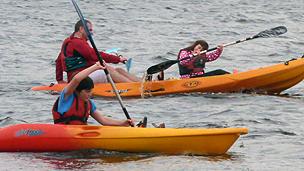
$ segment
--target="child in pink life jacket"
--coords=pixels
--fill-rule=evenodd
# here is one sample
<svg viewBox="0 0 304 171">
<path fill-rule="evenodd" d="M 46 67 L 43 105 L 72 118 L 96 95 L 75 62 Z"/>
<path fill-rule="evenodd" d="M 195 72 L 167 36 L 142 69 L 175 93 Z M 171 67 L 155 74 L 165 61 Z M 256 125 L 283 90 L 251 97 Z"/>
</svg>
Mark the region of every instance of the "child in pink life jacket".
<svg viewBox="0 0 304 171">
<path fill-rule="evenodd" d="M 223 50 L 223 45 L 219 45 L 217 49 L 211 52 L 201 54 L 199 53 L 205 50 L 208 50 L 208 46 L 209 47 L 207 42 L 203 40 L 197 40 L 197 41 L 187 48 L 181 49 L 178 55 L 178 60 L 180 60 L 179 64 L 178 62 L 180 77 L 183 78 L 189 78 L 200 77 L 217 75 L 228 74 L 229 72 L 220 69 L 209 72 L 206 73 L 204 70 L 206 62 L 210 62 L 215 60 L 219 58 Z"/>
</svg>

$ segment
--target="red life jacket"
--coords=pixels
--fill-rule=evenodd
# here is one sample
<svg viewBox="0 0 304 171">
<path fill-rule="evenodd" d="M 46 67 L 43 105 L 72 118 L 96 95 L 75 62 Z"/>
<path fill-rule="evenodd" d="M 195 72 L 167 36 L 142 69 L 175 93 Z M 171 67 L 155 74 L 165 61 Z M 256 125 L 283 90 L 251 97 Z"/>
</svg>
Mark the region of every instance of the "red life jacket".
<svg viewBox="0 0 304 171">
<path fill-rule="evenodd" d="M 63 43 L 61 49 L 60 56 L 61 56 L 60 58 L 63 70 L 64 71 L 66 71 L 65 56 L 66 58 L 66 48 L 67 44 L 71 41 L 71 36 L 67 38 L 66 38 Z"/>
<path fill-rule="evenodd" d="M 69 81 L 71 81 L 72 77 L 81 71 L 89 66 L 90 66 L 85 58 L 76 50 L 72 47 L 72 55 L 70 51 L 70 54 L 67 53 L 67 48 L 71 42 L 75 39 L 74 36 L 74 32 L 71 36 L 64 40 L 64 41 L 61 48 L 61 59 L 62 67 L 65 72 L 67 72 L 68 80 Z"/>
<path fill-rule="evenodd" d="M 84 69 L 87 67 L 87 63 L 85 58 L 78 52 L 75 50 L 73 50 L 73 54 L 68 55 L 67 52 L 67 47 L 72 40 L 73 42 L 74 36 L 74 34 L 71 35 L 71 36 L 66 39 L 65 40 L 62 45 L 61 51 L 61 55 L 62 67 L 64 70 L 64 71 L 68 72 L 72 71 L 72 72 L 81 68 Z"/>
<path fill-rule="evenodd" d="M 92 107 L 91 102 L 86 102 L 79 98 L 75 94 L 75 97 L 69 110 L 62 115 L 57 111 L 58 109 L 58 105 L 59 97 L 56 101 L 53 107 L 52 111 L 54 122 L 54 124 L 62 124 L 81 125 L 85 125 L 87 124 L 87 120 L 89 116 L 91 113 L 91 109 Z"/>
</svg>

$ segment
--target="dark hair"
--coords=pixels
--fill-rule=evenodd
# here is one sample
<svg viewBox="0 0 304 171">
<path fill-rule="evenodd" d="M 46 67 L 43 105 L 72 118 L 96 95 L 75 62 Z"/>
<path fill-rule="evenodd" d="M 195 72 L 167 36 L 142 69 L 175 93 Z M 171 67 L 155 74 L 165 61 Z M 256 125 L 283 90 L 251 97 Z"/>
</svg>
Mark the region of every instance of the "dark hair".
<svg viewBox="0 0 304 171">
<path fill-rule="evenodd" d="M 82 22 L 82 20 L 79 20 L 75 25 L 74 32 L 75 32 L 79 31 L 80 27 L 83 27 L 84 26 Z M 85 19 L 86 20 L 84 20 L 86 24 L 88 23 L 92 24 L 91 23 L 90 21 Z"/>
<path fill-rule="evenodd" d="M 185 50 L 192 51 L 194 50 L 195 46 L 200 45 L 202 46 L 204 50 L 207 50 L 209 47 L 208 43 L 204 40 L 198 40 L 196 41 L 190 46 L 186 48 L 184 48 Z"/>
<path fill-rule="evenodd" d="M 79 84 L 76 89 L 76 91 L 80 92 L 82 90 L 90 90 L 94 88 L 94 84 L 92 79 L 90 77 L 86 77 L 86 78 L 82 80 Z"/>
</svg>

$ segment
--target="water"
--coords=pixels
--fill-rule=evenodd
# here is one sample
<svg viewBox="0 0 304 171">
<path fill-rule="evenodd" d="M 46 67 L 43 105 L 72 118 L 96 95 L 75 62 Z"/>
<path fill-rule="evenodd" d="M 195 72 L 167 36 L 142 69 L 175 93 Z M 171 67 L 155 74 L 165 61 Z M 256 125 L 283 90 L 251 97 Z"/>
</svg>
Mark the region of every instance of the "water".
<svg viewBox="0 0 304 171">
<path fill-rule="evenodd" d="M 235 143 L 226 155 L 218 156 L 172 156 L 148 154 L 134 154 L 97 151 L 62 153 L 0 153 L 1 170 L 64 170 L 68 169 L 83 170 L 303 170 L 304 153 L 303 98 L 304 84 L 300 83 L 284 92 L 285 96 L 272 96 L 249 94 L 205 94 L 173 95 L 141 99 L 122 99 L 131 116 L 138 120 L 147 115 L 149 122 L 165 122 L 167 127 L 248 127 L 250 132 Z M 254 35 L 261 31 L 281 25 L 287 26 L 288 30 L 287 34 L 274 38 L 256 39 L 233 46 L 225 48 L 220 59 L 207 65 L 207 71 L 219 68 L 231 71 L 235 68 L 242 71 L 273 64 L 302 56 L 304 43 L 303 32 L 304 5 L 303 0 L 282 1 L 242 0 L 210 1 L 212 0 L 147 1 L 117 0 L 101 1 L 77 1 L 84 15 L 94 23 L 94 39 L 97 47 L 101 50 L 113 48 L 123 48 L 120 52 L 124 56 L 133 58 L 132 72 L 140 76 L 150 66 L 169 59 L 175 59 L 179 49 L 188 46 L 193 40 L 206 39 L 211 47 Z M 34 92 L 29 89 L 33 86 L 52 83 L 55 79 L 55 60 L 59 51 L 62 40 L 70 34 L 78 17 L 70 1 L 62 1 L 30 0 L 22 1 L 2 0 L 0 6 L 0 53 L 0 112 L 1 126 L 19 123 L 52 123 L 50 110 L 57 96 L 42 92 Z M 95 98 L 98 107 L 107 115 L 123 119 L 124 115 L 116 99 Z M 177 66 L 172 66 L 166 72 L 167 77 L 177 77 Z M 97 124 L 92 119 L 90 124 Z"/>
</svg>

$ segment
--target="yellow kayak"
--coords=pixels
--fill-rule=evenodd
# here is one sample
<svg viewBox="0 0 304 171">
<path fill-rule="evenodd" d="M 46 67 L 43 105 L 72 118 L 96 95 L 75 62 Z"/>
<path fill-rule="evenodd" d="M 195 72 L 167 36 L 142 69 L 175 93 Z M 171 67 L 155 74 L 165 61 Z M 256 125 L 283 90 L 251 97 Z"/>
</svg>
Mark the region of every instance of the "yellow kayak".
<svg viewBox="0 0 304 171">
<path fill-rule="evenodd" d="M 180 93 L 203 92 L 246 92 L 251 91 L 259 93 L 273 94 L 277 94 L 295 85 L 304 79 L 304 58 L 298 58 L 282 63 L 270 66 L 258 68 L 256 69 L 243 72 L 216 76 L 203 77 L 186 79 L 174 79 L 159 81 L 152 81 L 128 83 L 116 83 L 116 86 L 121 96 L 125 97 L 148 96 L 154 96 Z M 103 84 L 96 84 L 93 90 L 93 94 L 98 96 L 111 97 L 115 96 L 115 95 L 110 84 L 105 83 Z M 38 86 L 32 87 L 32 90 L 37 91 L 45 90 L 48 91 L 62 91 L 66 84 L 55 84 L 48 86 Z"/>
<path fill-rule="evenodd" d="M 16 151 L 23 152 L 53 152 L 68 151 L 88 149 L 98 149 L 125 152 L 135 152 L 175 154 L 217 155 L 224 154 L 234 143 L 238 139 L 240 135 L 249 133 L 247 128 L 211 128 L 207 129 L 199 128 L 142 128 L 103 126 L 73 125 L 36 124 L 19 124 L 0 128 L 0 151 L 5 152 L 12 152 Z"/>
</svg>

